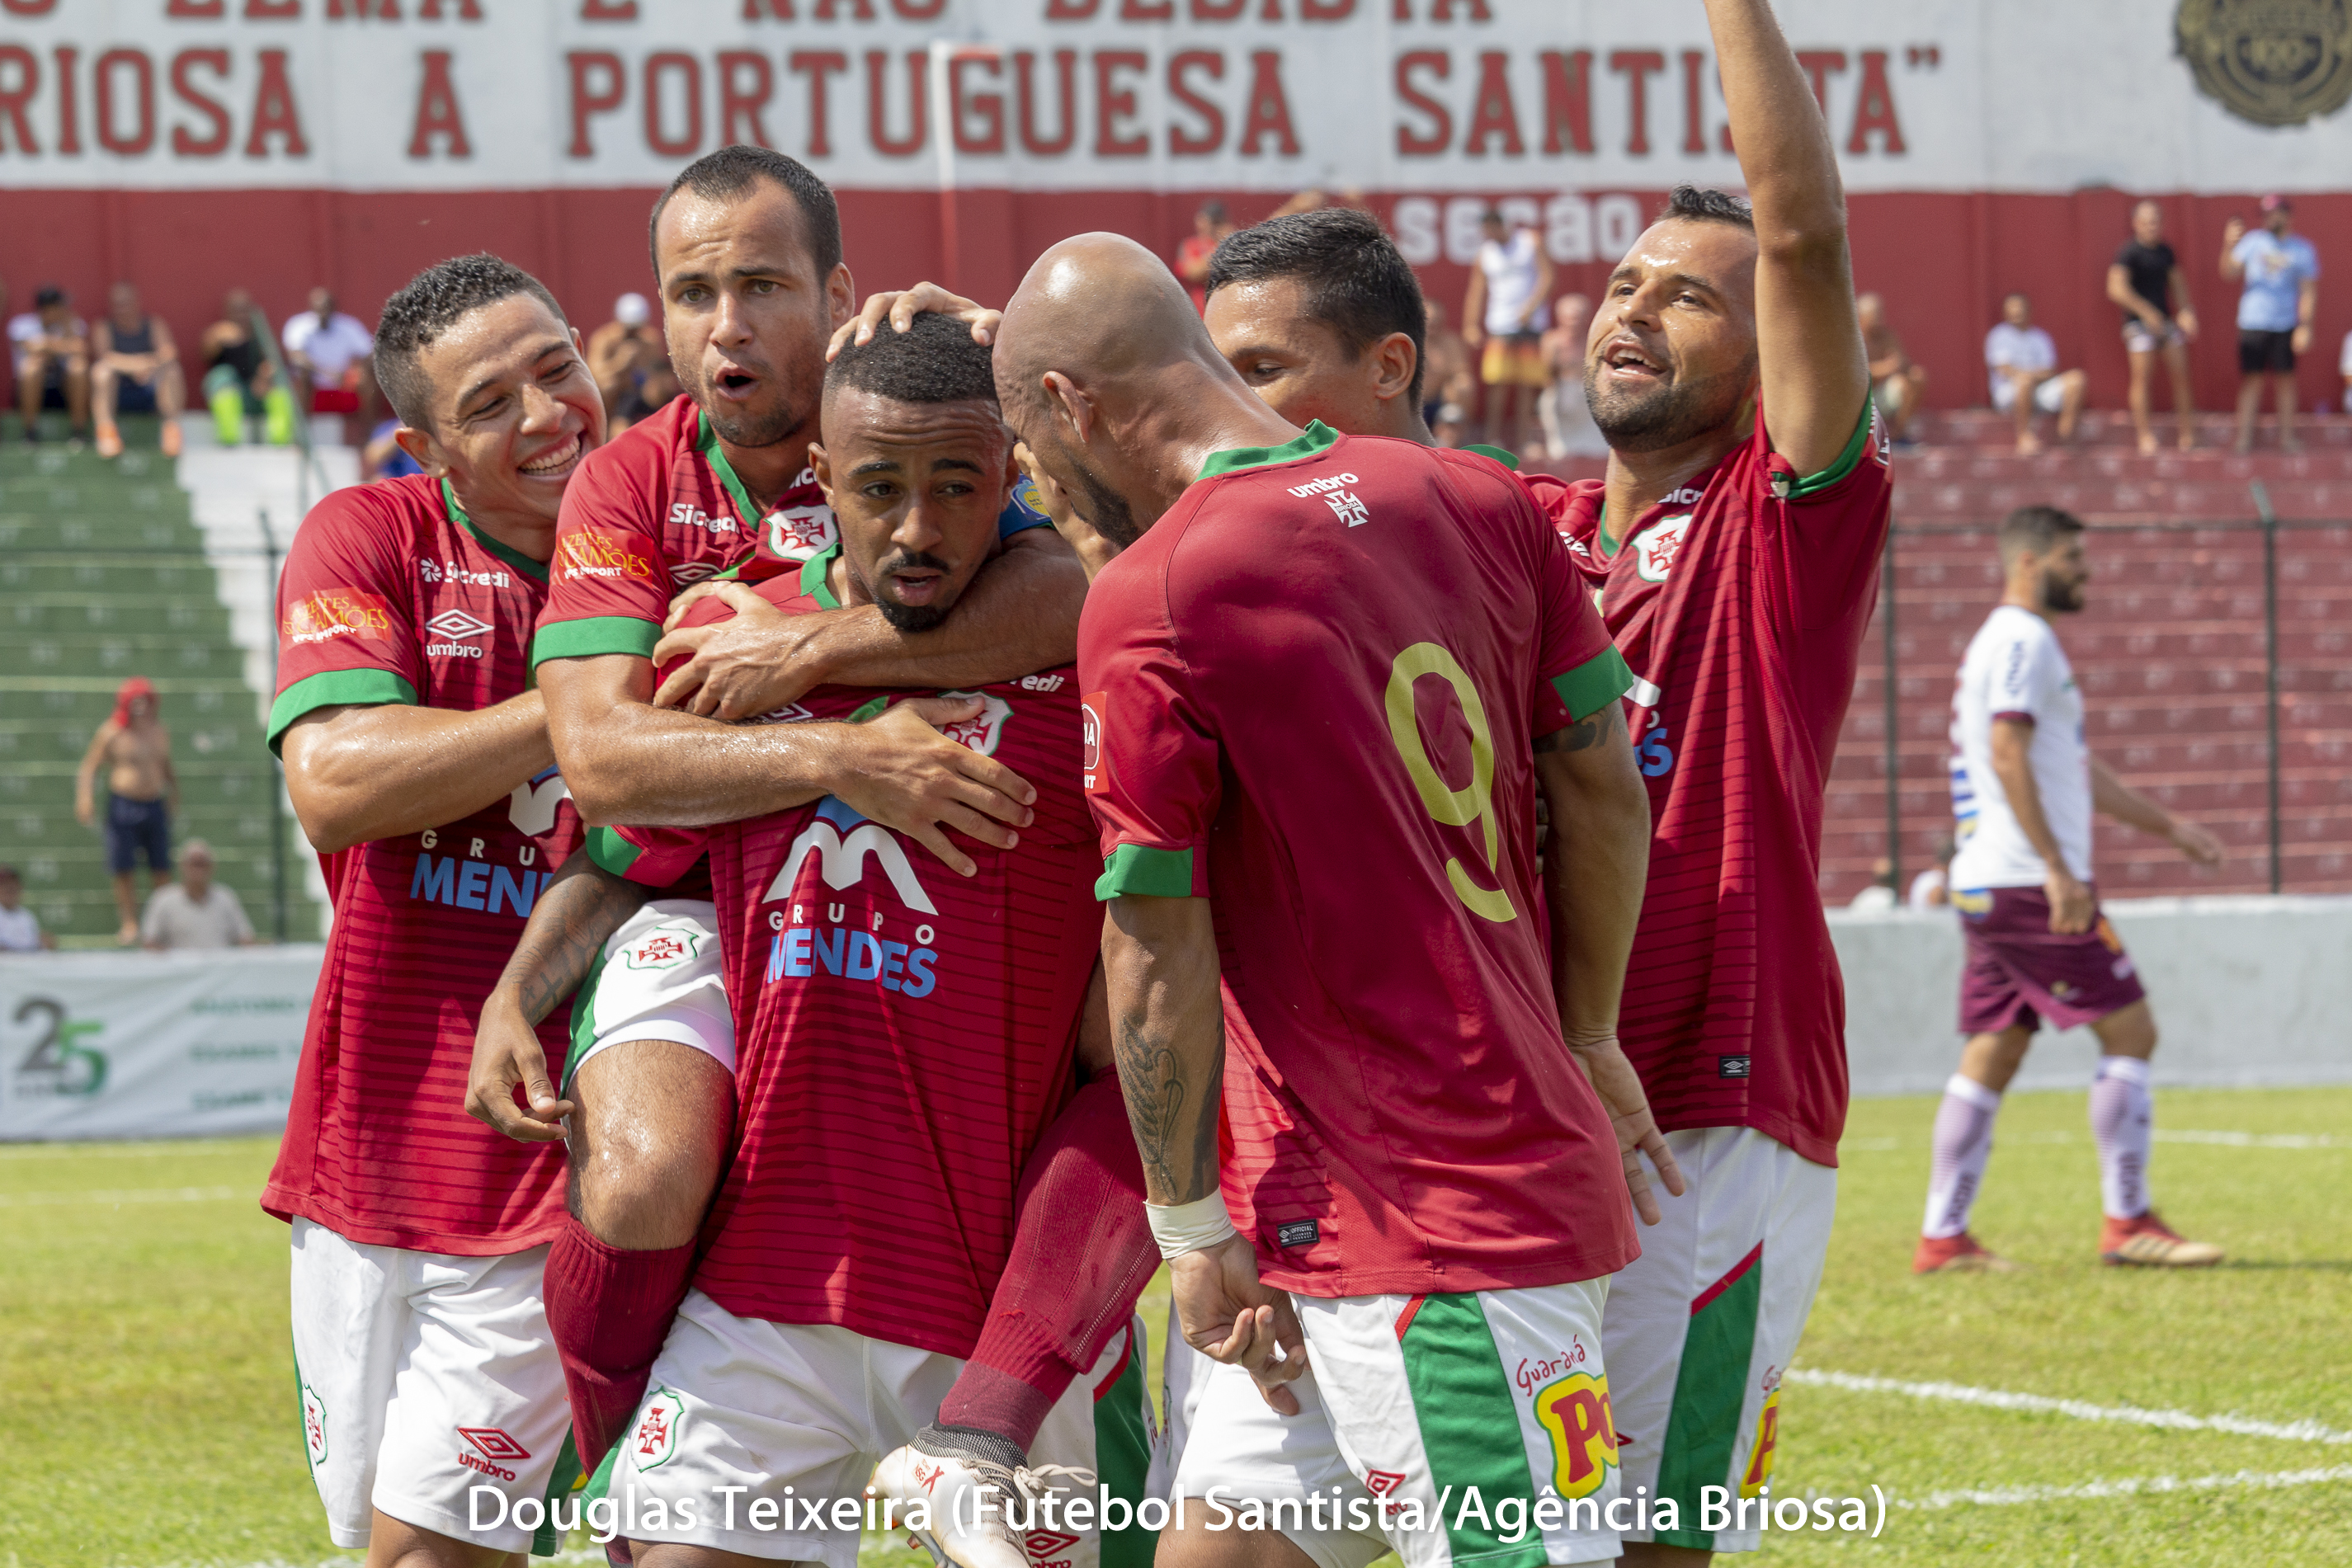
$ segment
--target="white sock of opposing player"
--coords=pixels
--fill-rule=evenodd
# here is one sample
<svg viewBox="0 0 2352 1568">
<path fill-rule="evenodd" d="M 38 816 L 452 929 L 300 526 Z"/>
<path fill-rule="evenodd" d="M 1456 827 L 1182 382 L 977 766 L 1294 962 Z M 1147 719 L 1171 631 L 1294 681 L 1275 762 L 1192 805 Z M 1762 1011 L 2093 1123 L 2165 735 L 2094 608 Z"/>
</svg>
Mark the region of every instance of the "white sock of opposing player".
<svg viewBox="0 0 2352 1568">
<path fill-rule="evenodd" d="M 1922 1231 L 1924 1237 L 1942 1239 L 1966 1231 L 1972 1206 L 1981 1186 L 1992 1144 L 1992 1129 L 2002 1097 L 2000 1093 L 1957 1072 L 1949 1080 L 1934 1124 L 1931 1179 Z"/>
<path fill-rule="evenodd" d="M 2146 1176 L 2152 1135 L 2152 1095 L 2148 1085 L 2149 1063 L 2139 1058 L 2109 1055 L 2102 1057 L 2089 1094 L 2089 1115 L 2100 1164 L 2103 1211 L 2108 1218 L 2135 1219 L 2149 1209 Z"/>
</svg>

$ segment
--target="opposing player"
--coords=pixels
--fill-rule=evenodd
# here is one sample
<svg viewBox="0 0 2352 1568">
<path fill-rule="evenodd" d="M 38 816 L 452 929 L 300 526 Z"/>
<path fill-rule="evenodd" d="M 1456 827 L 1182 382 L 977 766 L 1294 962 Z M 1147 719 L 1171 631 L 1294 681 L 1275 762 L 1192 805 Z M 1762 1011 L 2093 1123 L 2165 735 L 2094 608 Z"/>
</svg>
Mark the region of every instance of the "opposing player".
<svg viewBox="0 0 2352 1568">
<path fill-rule="evenodd" d="M 468 1492 L 493 1486 L 517 1502 L 567 1485 L 563 1381 L 541 1305 L 542 1262 L 563 1218 L 561 1155 L 499 1138 L 459 1109 L 475 1017 L 548 879 L 582 839 L 526 666 L 565 483 L 603 436 L 603 406 L 572 331 L 543 286 L 497 257 L 477 255 L 428 268 L 386 302 L 377 338 L 376 369 L 424 475 L 336 492 L 315 507 L 295 538 L 279 587 L 280 684 L 268 723 L 297 814 L 322 859 L 335 913 L 282 1144 L 262 1204 L 292 1225 L 292 1323 L 306 1448 L 334 1542 L 383 1563 L 486 1564 L 533 1544 L 530 1530 L 469 1528 Z M 562 1012 L 542 1031 L 550 1060 L 562 1061 Z"/>
<path fill-rule="evenodd" d="M 1081 629 L 1081 671 L 1098 738 L 1086 777 L 1102 833 L 1105 970 L 1119 1071 L 1184 1338 L 1217 1358 L 1175 1484 L 1193 1500 L 1160 1546 L 1168 1565 L 1297 1560 L 1359 1568 L 1392 1547 L 1417 1568 L 1503 1552 L 1491 1530 L 1415 1528 L 1449 1487 L 1533 1500 L 1549 1486 L 1593 1504 L 1582 1517 L 1537 1516 L 1549 1562 L 1605 1561 L 1617 1550 L 1597 1511 L 1617 1493 L 1599 1323 L 1607 1277 L 1635 1251 L 1624 1185 L 1649 1205 L 1640 1156 L 1664 1153 L 1614 1039 L 1615 1005 L 1637 907 L 1648 824 L 1616 701 L 1629 679 L 1549 526 L 1516 483 L 1483 459 L 1287 424 L 1234 375 L 1162 265 L 1128 239 L 1095 234 L 1056 245 L 1031 269 L 999 327 L 996 371 L 1009 422 L 1089 526 L 1126 549 L 1094 580 Z M 1212 1484 L 1232 1496 L 1312 1503 L 1271 1529 L 1199 1506 Z M 1539 778 L 1556 828 L 1540 870 L 1530 829 Z M 1521 1397 L 1511 1371 L 1548 1367 Z"/>
<path fill-rule="evenodd" d="M 1090 835 L 1079 787 L 1079 697 L 1067 665 L 982 686 L 957 740 L 1040 781 L 1033 818 L 1011 849 L 975 843 L 965 877 L 834 796 L 714 829 L 600 831 L 591 849 L 604 869 L 658 887 L 708 851 L 740 1042 L 740 1109 L 730 1161 L 689 1293 L 652 1368 L 653 1386 L 605 1485 L 662 1502 L 667 1518 L 634 1532 L 646 1568 L 708 1561 L 718 1551 L 850 1567 L 856 1532 L 765 1523 L 761 1509 L 797 1497 L 855 1497 L 878 1459 L 921 1439 L 980 1337 L 991 1297 L 1037 1203 L 1022 1175 L 1066 1095 L 1098 942 Z M 834 364 L 812 465 L 838 515 L 840 537 L 793 578 L 770 577 L 756 591 L 789 613 L 842 604 L 877 606 L 908 629 L 952 621 L 982 565 L 1003 549 L 995 522 L 1016 476 L 983 349 L 958 324 L 933 318 Z M 1068 1463 L 1094 1470 L 1133 1504 L 1148 1451 L 1140 1347 L 1124 1310 L 1087 1376 L 1055 1400 L 1026 1455 L 997 1478 L 1033 1494 Z M 829 685 L 773 721 L 823 736 L 891 703 L 892 696 Z M 1085 1228 L 1039 1237 L 1073 1288 L 1091 1260 Z M 929 1504 L 936 1542 L 949 1490 L 918 1454 L 907 1490 Z M 1149 1539 L 1120 1530 L 1100 1549 L 1115 1562 L 1148 1559 Z M 1097 1530 L 1072 1527 L 1055 1561 L 1095 1561 Z M 1098 1008 L 1091 1066 L 1110 1068 Z M 749 1484 L 726 1513 L 714 1488 Z"/>
<path fill-rule="evenodd" d="M 1960 842 L 1948 876 L 1967 946 L 1958 1021 L 1969 1037 L 1935 1121 L 1933 1174 L 1914 1272 L 2010 1268 L 1969 1234 L 1969 1211 L 1983 1184 L 2000 1102 L 2040 1026 L 2092 1028 L 2103 1049 L 2089 1096 L 2101 1176 L 2104 1263 L 2192 1268 L 2220 1262 L 2221 1248 L 2179 1238 L 2155 1213 L 2147 1183 L 2153 1120 L 2148 1063 L 2158 1039 L 2152 1013 L 2130 957 L 2099 907 L 2091 858 L 2095 810 L 2168 841 L 2199 863 L 2217 863 L 2221 850 L 2211 835 L 2125 785 L 2085 745 L 2084 703 L 2053 622 L 2084 608 L 2090 571 L 2082 521 L 2057 508 L 2033 506 L 2011 514 L 1999 534 L 2005 596 L 1968 647 L 1954 694 L 1952 785 Z"/>
</svg>

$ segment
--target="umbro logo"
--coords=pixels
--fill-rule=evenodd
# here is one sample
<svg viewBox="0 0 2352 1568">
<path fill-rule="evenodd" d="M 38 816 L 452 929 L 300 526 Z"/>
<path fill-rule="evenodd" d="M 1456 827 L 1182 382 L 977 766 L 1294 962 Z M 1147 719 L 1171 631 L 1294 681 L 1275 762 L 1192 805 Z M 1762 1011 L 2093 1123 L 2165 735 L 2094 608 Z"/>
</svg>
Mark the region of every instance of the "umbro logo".
<svg viewBox="0 0 2352 1568">
<path fill-rule="evenodd" d="M 452 608 L 434 617 L 426 622 L 426 630 L 437 636 L 452 640 L 469 639 L 495 629 L 492 623 L 462 608 Z"/>
<path fill-rule="evenodd" d="M 501 1429 L 496 1427 L 458 1428 L 457 1432 L 486 1458 L 510 1461 L 530 1458 L 530 1451 Z"/>
</svg>

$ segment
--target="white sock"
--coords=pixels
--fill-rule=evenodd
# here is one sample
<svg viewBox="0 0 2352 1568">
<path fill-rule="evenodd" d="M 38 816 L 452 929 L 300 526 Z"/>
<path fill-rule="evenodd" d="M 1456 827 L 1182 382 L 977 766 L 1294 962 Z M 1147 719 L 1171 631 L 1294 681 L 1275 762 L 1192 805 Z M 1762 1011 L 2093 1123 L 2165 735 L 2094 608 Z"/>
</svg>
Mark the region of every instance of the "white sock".
<svg viewBox="0 0 2352 1568">
<path fill-rule="evenodd" d="M 2135 1219 L 2150 1209 L 2146 1176 L 2152 1136 L 2152 1103 L 2148 1062 L 2139 1058 L 2103 1055 L 2089 1095 L 2089 1115 L 2099 1158 L 2103 1211 L 2108 1218 Z"/>
<path fill-rule="evenodd" d="M 1934 1124 L 1931 1181 L 1921 1233 L 1927 1238 L 1942 1239 L 1959 1235 L 1967 1229 L 1972 1206 L 1980 1188 L 1992 1145 L 1992 1131 L 2002 1094 L 1957 1072 L 1949 1080 Z"/>
</svg>

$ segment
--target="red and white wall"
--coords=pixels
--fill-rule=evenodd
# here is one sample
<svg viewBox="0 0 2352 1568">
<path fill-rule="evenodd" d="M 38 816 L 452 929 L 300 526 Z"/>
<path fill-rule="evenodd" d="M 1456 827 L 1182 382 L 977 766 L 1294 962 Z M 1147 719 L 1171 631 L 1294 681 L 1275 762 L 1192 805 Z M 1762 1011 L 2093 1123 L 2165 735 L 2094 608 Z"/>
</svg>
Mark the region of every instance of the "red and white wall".
<svg viewBox="0 0 2352 1568">
<path fill-rule="evenodd" d="M 1171 251 L 1202 197 L 1218 194 L 1246 222 L 1303 186 L 1353 193 L 1389 218 L 1435 298 L 1457 302 L 1477 209 L 1496 197 L 1542 223 L 1565 287 L 1591 290 L 1674 183 L 1738 183 L 1703 13 L 1696 0 L 1629 6 L 1582 0 L 0 0 L 0 271 L 19 310 L 40 282 L 62 282 L 92 314 L 113 277 L 130 277 L 187 335 L 239 284 L 281 319 L 320 281 L 363 316 L 420 266 L 465 249 L 492 248 L 541 274 L 585 323 L 648 279 L 642 228 L 650 195 L 690 158 L 729 141 L 762 141 L 806 160 L 841 192 L 851 264 L 863 288 L 933 277 L 1000 298 L 1045 245 L 1079 229 L 1111 227 Z M 2173 9 L 2143 0 L 1927 0 L 1897 7 L 1851 0 L 1784 0 L 1782 23 L 1814 80 L 1845 167 L 1859 286 L 1879 290 L 1944 405 L 1981 402 L 1980 341 L 2002 292 L 2021 287 L 2104 404 L 2121 401 L 2124 363 L 2103 277 L 2137 194 L 2159 195 L 2209 329 L 2199 361 L 2200 402 L 2227 398 L 2233 292 L 2215 273 L 2221 225 L 2269 188 L 2296 192 L 2304 229 L 2352 281 L 2352 131 L 2342 116 L 2284 131 L 2249 125 L 2199 92 L 2173 47 Z M 2327 280 L 2305 401 L 2333 392 L 2334 346 L 2352 325 L 2352 292 Z"/>
</svg>

